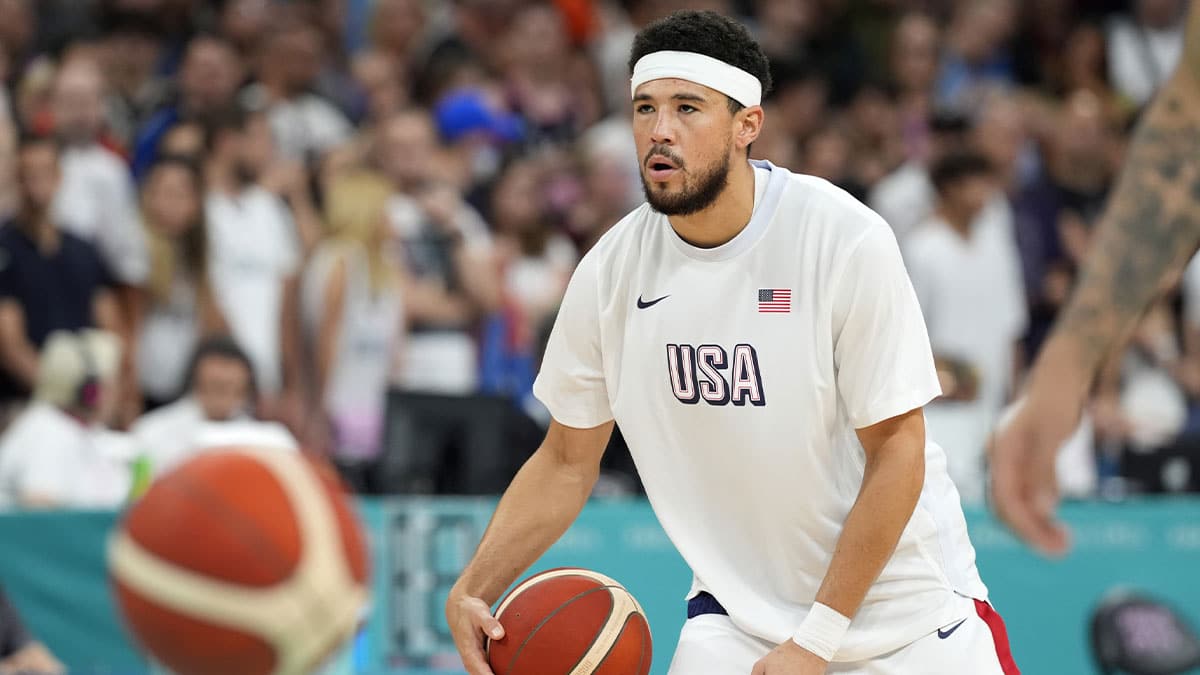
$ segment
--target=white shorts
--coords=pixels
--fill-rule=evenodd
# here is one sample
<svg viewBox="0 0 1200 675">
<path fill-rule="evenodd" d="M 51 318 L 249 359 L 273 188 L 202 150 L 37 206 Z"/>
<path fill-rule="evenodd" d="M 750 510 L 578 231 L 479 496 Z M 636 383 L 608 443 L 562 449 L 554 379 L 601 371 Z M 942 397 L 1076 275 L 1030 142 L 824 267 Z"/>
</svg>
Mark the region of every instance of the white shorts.
<svg viewBox="0 0 1200 675">
<path fill-rule="evenodd" d="M 867 661 L 848 663 L 830 663 L 825 675 L 975 675 L 1019 675 L 1020 671 L 1013 662 L 1004 623 L 989 604 L 963 597 L 962 601 L 964 621 L 952 623 L 895 651 Z M 755 663 L 777 646 L 742 632 L 723 614 L 705 614 L 686 620 L 668 675 L 749 675 Z"/>
</svg>

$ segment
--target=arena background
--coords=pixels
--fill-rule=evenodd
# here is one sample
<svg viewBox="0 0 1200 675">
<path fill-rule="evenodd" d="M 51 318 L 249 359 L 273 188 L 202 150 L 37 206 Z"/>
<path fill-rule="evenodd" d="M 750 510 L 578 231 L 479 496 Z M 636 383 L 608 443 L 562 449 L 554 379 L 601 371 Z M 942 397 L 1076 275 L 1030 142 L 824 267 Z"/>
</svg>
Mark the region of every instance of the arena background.
<svg viewBox="0 0 1200 675">
<path fill-rule="evenodd" d="M 637 28 L 678 8 L 713 9 L 743 19 L 771 55 L 775 88 L 754 156 L 828 179 L 879 210 L 896 231 L 930 323 L 948 396 L 930 407 L 930 426 L 950 455 L 985 580 L 1008 626 L 1016 660 L 1029 675 L 1098 673 L 1089 639 L 1092 612 L 1114 591 L 1140 590 L 1200 622 L 1200 320 L 1200 266 L 1195 264 L 1163 294 L 1123 353 L 1116 356 L 1059 468 L 1075 547 L 1063 560 L 1040 559 L 1010 537 L 987 510 L 983 436 L 1040 346 L 1071 285 L 1141 110 L 1179 58 L 1183 0 L 176 0 L 0 0 L 0 216 L 18 228 L 21 199 L 16 163 L 18 139 L 54 135 L 62 141 L 64 178 L 54 223 L 88 241 L 112 277 L 104 285 L 137 324 L 86 316 L 63 330 L 98 325 L 118 334 L 129 355 L 120 368 L 121 406 L 105 423 L 136 440 L 143 413 L 176 401 L 192 346 L 225 330 L 249 353 L 260 390 L 245 408 L 335 462 L 352 488 L 370 540 L 374 570 L 371 612 L 365 629 L 328 670 L 329 674 L 412 675 L 460 672 L 441 614 L 445 593 L 476 544 L 499 492 L 541 438 L 547 415 L 529 392 L 548 326 L 574 262 L 641 197 L 628 123 L 627 49 Z M 135 487 L 105 501 L 65 493 L 54 509 L 22 509 L 5 472 L 13 444 L 0 435 L 0 583 L 33 632 L 75 674 L 147 673 L 114 611 L 104 565 L 105 538 L 152 468 L 155 447 L 118 467 Z M 365 170 L 391 182 L 389 264 L 409 281 L 389 290 L 404 317 L 377 354 L 364 333 L 356 363 L 382 374 L 364 396 L 343 399 L 321 387 L 314 347 L 323 310 L 305 299 L 305 284 L 324 284 L 316 259 L 355 240 L 328 210 L 327 197 L 339 178 Z M 534 567 L 584 566 L 618 578 L 642 601 L 655 634 L 654 675 L 664 675 L 684 613 L 690 575 L 653 518 L 618 433 L 595 494 L 576 526 Z M 210 244 L 205 267 L 187 279 L 184 235 L 163 234 L 155 159 L 182 152 L 201 169 L 205 214 L 193 226 Z M 280 299 L 246 307 L 224 297 L 222 331 L 204 327 L 202 301 L 162 299 L 160 272 L 215 289 L 254 266 L 279 266 Z M 240 171 L 284 207 L 282 243 L 250 233 L 262 223 L 232 220 L 219 206 L 221 180 Z M 990 182 L 985 205 L 932 182 L 965 156 L 979 159 Z M 17 361 L 0 343 L 0 415 L 7 426 L 25 411 L 30 389 L 13 381 Z M 970 220 L 975 258 L 929 246 L 922 234 L 943 225 L 948 213 Z M 34 320 L 46 299 L 21 293 L 0 273 L 0 300 Z M 283 333 L 264 349 L 251 322 L 262 314 L 283 320 Z M 228 120 L 231 108 L 266 120 L 266 140 Z M 144 326 L 183 316 L 183 347 Z M 235 132 L 267 149 L 245 157 L 220 140 Z M 146 240 L 145 250 L 121 249 L 120 231 Z M 78 467 L 62 466 L 63 483 L 81 480 Z M 282 264 L 276 247 L 296 252 Z"/>
</svg>

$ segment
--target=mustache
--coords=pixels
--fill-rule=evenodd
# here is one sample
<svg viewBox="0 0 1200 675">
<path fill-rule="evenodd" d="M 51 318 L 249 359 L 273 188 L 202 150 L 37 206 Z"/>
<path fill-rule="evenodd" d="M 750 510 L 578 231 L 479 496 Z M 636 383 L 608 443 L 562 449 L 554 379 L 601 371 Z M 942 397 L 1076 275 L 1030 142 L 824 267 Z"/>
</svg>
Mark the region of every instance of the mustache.
<svg viewBox="0 0 1200 675">
<path fill-rule="evenodd" d="M 643 163 L 644 167 L 648 163 L 650 158 L 655 155 L 659 155 L 673 162 L 681 170 L 684 166 L 683 160 L 672 152 L 667 146 L 657 145 L 651 147 L 643 158 Z"/>
</svg>

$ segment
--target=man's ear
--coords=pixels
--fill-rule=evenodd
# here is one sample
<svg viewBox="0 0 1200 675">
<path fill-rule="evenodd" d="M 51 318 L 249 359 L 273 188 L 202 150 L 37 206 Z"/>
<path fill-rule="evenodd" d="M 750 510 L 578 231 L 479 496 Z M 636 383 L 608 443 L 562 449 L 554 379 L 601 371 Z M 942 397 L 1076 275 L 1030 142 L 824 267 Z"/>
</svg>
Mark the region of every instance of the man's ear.
<svg viewBox="0 0 1200 675">
<path fill-rule="evenodd" d="M 738 149 L 743 150 L 756 140 L 761 133 L 765 118 L 765 114 L 761 105 L 755 105 L 738 111 L 735 115 L 735 142 Z"/>
</svg>

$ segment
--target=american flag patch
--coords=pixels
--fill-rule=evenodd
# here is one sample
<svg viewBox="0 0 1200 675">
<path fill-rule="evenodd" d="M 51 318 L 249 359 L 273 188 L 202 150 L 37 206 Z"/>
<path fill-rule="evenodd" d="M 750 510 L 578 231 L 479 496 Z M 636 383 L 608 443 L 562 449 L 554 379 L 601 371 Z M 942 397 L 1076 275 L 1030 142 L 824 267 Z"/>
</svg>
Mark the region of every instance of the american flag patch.
<svg viewBox="0 0 1200 675">
<path fill-rule="evenodd" d="M 758 312 L 763 313 L 788 313 L 791 309 L 791 289 L 758 289 Z"/>
</svg>

